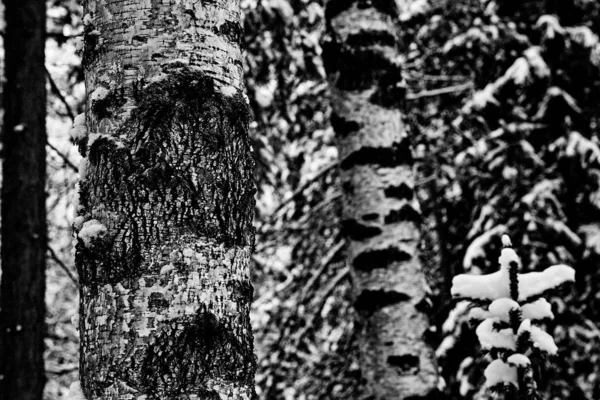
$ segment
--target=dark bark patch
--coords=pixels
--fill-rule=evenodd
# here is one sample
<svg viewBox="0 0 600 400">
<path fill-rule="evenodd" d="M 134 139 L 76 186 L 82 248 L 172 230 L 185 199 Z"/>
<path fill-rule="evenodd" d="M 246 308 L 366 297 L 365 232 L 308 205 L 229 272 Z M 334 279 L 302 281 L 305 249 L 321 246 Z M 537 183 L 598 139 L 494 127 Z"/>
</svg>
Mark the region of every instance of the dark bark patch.
<svg viewBox="0 0 600 400">
<path fill-rule="evenodd" d="M 396 1 L 394 0 L 371 0 L 373 7 L 385 14 L 393 18 L 397 18 L 399 13 Z"/>
<path fill-rule="evenodd" d="M 148 37 L 144 35 L 134 35 L 131 39 L 133 40 L 131 41 L 136 41 L 142 43 L 147 43 L 148 39 Z"/>
<path fill-rule="evenodd" d="M 405 203 L 400 209 L 396 210 L 392 210 L 385 216 L 384 221 L 386 224 L 390 224 L 399 222 L 408 221 L 418 223 L 421 221 L 421 216 L 420 212 L 410 205 Z"/>
<path fill-rule="evenodd" d="M 362 241 L 376 236 L 382 233 L 382 230 L 378 227 L 374 226 L 370 226 L 362 224 L 353 219 L 343 220 L 341 225 L 343 234 L 353 240 Z"/>
<path fill-rule="evenodd" d="M 365 214 L 360 218 L 365 221 L 374 221 L 378 220 L 379 216 L 379 214 L 375 213 L 367 213 L 369 214 Z"/>
<path fill-rule="evenodd" d="M 150 310 L 155 312 L 158 311 L 168 308 L 169 304 L 167 300 L 165 299 L 163 294 L 156 292 L 154 292 L 150 294 L 150 295 L 148 303 L 149 307 Z"/>
<path fill-rule="evenodd" d="M 339 68 L 340 63 L 339 62 L 341 47 L 340 43 L 330 36 L 325 36 L 321 44 L 322 50 L 322 54 L 323 64 L 326 72 L 329 77 L 336 72 Z M 342 3 L 346 4 L 346 1 L 342 0 Z"/>
<path fill-rule="evenodd" d="M 335 112 L 332 112 L 330 120 L 333 128 L 337 136 L 341 138 L 344 138 L 360 130 L 362 125 L 355 121 L 346 118 L 342 116 Z"/>
<path fill-rule="evenodd" d="M 136 98 L 138 105 L 117 135 L 125 137 L 124 144 L 130 151 L 122 178 L 109 183 L 123 193 L 129 193 L 128 201 L 133 208 L 146 207 L 152 214 L 152 219 L 175 221 L 178 229 L 215 239 L 229 246 L 239 244 L 250 244 L 253 236 L 251 222 L 253 211 L 255 187 L 254 182 L 254 157 L 247 134 L 249 111 L 241 93 L 226 98 L 215 88 L 213 79 L 201 73 L 189 70 L 183 67 L 166 70 L 168 78 L 140 88 L 137 92 Z"/>
<path fill-rule="evenodd" d="M 326 21 L 330 21 L 346 10 L 352 7 L 353 3 L 358 3 L 358 8 L 363 9 L 373 7 L 381 12 L 394 18 L 398 17 L 398 9 L 395 0 L 369 0 L 371 1 L 363 0 L 329 0 L 327 4 L 325 15 Z"/>
<path fill-rule="evenodd" d="M 371 271 L 378 268 L 386 268 L 396 262 L 403 262 L 412 259 L 412 255 L 395 247 L 388 247 L 388 248 L 376 250 L 366 251 L 358 255 L 353 261 L 354 268 L 361 271 Z"/>
<path fill-rule="evenodd" d="M 87 66 L 96 61 L 99 55 L 100 51 L 100 36 L 94 33 L 92 33 L 94 30 L 93 26 L 89 25 L 84 31 L 84 45 L 82 53 L 82 65 Z"/>
<path fill-rule="evenodd" d="M 87 156 L 90 165 L 102 165 L 106 161 L 110 159 L 122 159 L 123 154 L 121 149 L 117 146 L 116 142 L 110 138 L 105 136 L 101 136 L 94 141 L 88 148 L 88 142 L 83 143 L 81 147 L 83 148 L 82 155 Z M 102 157 L 106 157 L 104 161 Z M 108 157 L 112 154 L 112 157 Z M 122 154 L 115 154 L 120 153 Z"/>
<path fill-rule="evenodd" d="M 369 89 L 378 82 L 380 77 L 391 68 L 397 68 L 388 53 L 381 48 L 377 47 L 359 47 L 357 48 L 349 47 L 344 44 L 339 51 L 339 59 L 337 63 L 337 70 L 339 73 L 335 86 L 341 90 L 350 91 L 361 91 Z"/>
<path fill-rule="evenodd" d="M 232 326 L 219 320 L 215 315 L 202 306 L 193 317 L 179 318 L 170 321 L 162 326 L 151 344 L 147 347 L 141 366 L 141 383 L 145 394 L 162 398 L 175 398 L 181 394 L 212 392 L 205 387 L 207 379 L 220 379 L 252 386 L 256 362 L 251 343 L 246 334 L 234 331 Z"/>
<path fill-rule="evenodd" d="M 401 69 L 397 67 L 391 68 L 382 75 L 377 84 L 377 89 L 370 98 L 370 101 L 375 104 L 385 108 L 392 108 L 394 109 L 401 108 L 405 99 L 407 89 L 404 81 L 403 80 Z"/>
<path fill-rule="evenodd" d="M 405 183 L 401 183 L 400 185 L 394 186 L 390 186 L 384 189 L 384 195 L 389 198 L 395 198 L 401 200 L 407 200 L 409 201 L 413 199 L 414 193 L 413 189 Z"/>
<path fill-rule="evenodd" d="M 393 305 L 410 300 L 411 297 L 405 293 L 396 291 L 376 290 L 363 290 L 354 302 L 354 306 L 357 311 L 364 316 L 368 317 L 377 311 L 385 307 Z"/>
<path fill-rule="evenodd" d="M 415 304 L 415 308 L 419 311 L 420 311 L 426 314 L 431 313 L 433 309 L 433 304 L 431 300 L 428 296 L 424 296 L 419 302 Z"/>
<path fill-rule="evenodd" d="M 154 60 L 164 59 L 167 58 L 164 54 L 160 53 L 154 53 L 151 55 L 151 59 Z"/>
<path fill-rule="evenodd" d="M 236 22 L 227 20 L 223 23 L 217 27 L 213 28 L 214 32 L 225 38 L 232 43 L 239 44 L 241 41 L 243 30 L 242 25 Z"/>
<path fill-rule="evenodd" d="M 226 287 L 231 294 L 231 298 L 234 302 L 247 304 L 251 302 L 254 291 L 252 284 L 248 281 L 236 280 L 231 280 L 226 283 Z"/>
<path fill-rule="evenodd" d="M 220 400 L 221 398 L 218 392 L 217 392 L 213 390 L 209 390 L 204 388 L 200 388 L 196 391 L 196 395 L 201 399 L 206 400 Z"/>
<path fill-rule="evenodd" d="M 359 47 L 382 46 L 395 46 L 397 39 L 395 35 L 390 32 L 384 31 L 375 31 L 365 30 L 354 34 L 349 35 L 346 39 L 346 45 L 352 47 Z"/>
<path fill-rule="evenodd" d="M 132 233 L 131 238 L 127 244 L 123 241 L 115 241 L 115 237 L 106 236 L 103 241 L 97 241 L 93 247 L 87 247 L 80 241 L 76 246 L 76 252 L 75 259 L 80 279 L 81 284 L 90 288 L 94 291 L 100 286 L 107 284 L 113 285 L 128 280 L 134 280 L 143 274 L 141 266 L 143 261 L 141 253 L 141 246 L 138 235 L 129 230 L 123 234 Z"/>
<path fill-rule="evenodd" d="M 390 168 L 402 165 L 412 165 L 414 161 L 411 150 L 407 143 L 396 143 L 391 147 L 363 147 L 352 153 L 342 160 L 340 167 L 343 170 L 347 170 L 353 167 L 363 165 L 371 165 Z"/>
<path fill-rule="evenodd" d="M 403 354 L 401 355 L 396 355 L 388 356 L 387 363 L 392 366 L 399 368 L 401 374 L 407 374 L 411 373 L 414 374 L 418 372 L 420 368 L 420 360 L 417 355 L 409 354 Z"/>
<path fill-rule="evenodd" d="M 126 100 L 124 92 L 124 88 L 121 87 L 120 89 L 116 89 L 110 90 L 105 98 L 92 101 L 91 107 L 91 111 L 95 114 L 98 120 L 99 120 L 113 116 L 113 113 L 120 108 L 125 104 Z"/>
<path fill-rule="evenodd" d="M 342 183 L 342 188 L 345 194 L 349 195 L 353 195 L 354 193 L 354 187 L 350 181 L 346 181 Z"/>
<path fill-rule="evenodd" d="M 330 21 L 337 17 L 341 13 L 351 8 L 353 4 L 359 0 L 328 0 L 325 11 L 325 20 Z"/>
</svg>

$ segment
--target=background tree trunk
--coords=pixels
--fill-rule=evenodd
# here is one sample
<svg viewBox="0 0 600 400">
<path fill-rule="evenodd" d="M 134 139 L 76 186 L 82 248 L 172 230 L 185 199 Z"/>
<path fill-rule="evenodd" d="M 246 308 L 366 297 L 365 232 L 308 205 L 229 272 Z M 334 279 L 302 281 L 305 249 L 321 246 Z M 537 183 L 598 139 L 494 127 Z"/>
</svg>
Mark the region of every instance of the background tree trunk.
<svg viewBox="0 0 600 400">
<path fill-rule="evenodd" d="M 4 117 L 2 142 L 4 154 L 2 192 L 2 276 L 0 290 L 0 399 L 38 400 L 42 398 L 45 381 L 43 354 L 45 306 L 44 302 L 45 282 L 46 222 L 45 199 L 45 151 L 46 135 L 45 126 L 46 104 L 44 57 L 45 31 L 45 0 L 4 0 L 6 27 L 4 44 L 5 52 L 5 80 L 3 95 Z"/>
<path fill-rule="evenodd" d="M 86 23 L 83 56 L 87 93 L 86 135 L 80 130 L 78 136 L 80 152 L 85 156 L 81 169 L 79 216 L 74 224 L 77 233 L 76 260 L 81 282 L 81 383 L 87 399 L 177 399 L 183 395 L 190 399 L 250 399 L 254 393 L 255 361 L 249 315 L 252 288 L 248 275 L 254 236 L 252 220 L 254 206 L 253 157 L 247 134 L 249 114 L 243 89 L 240 43 L 242 29 L 239 0 L 191 2 L 181 0 L 141 2 L 121 1 L 87 1 L 84 6 Z"/>
<path fill-rule="evenodd" d="M 327 3 L 326 16 L 330 38 L 324 45 L 324 57 L 331 84 L 333 109 L 332 122 L 338 142 L 342 187 L 344 195 L 343 214 L 343 229 L 348 241 L 347 261 L 351 267 L 355 290 L 355 306 L 359 316 L 361 367 L 374 399 L 423 399 L 437 387 L 437 370 L 432 351 L 423 339 L 428 326 L 427 317 L 419 306 L 424 304 L 425 284 L 418 252 L 421 214 L 414 189 L 413 159 L 400 108 L 404 95 L 399 59 L 398 11 L 394 0 L 369 2 L 332 0 Z"/>
</svg>

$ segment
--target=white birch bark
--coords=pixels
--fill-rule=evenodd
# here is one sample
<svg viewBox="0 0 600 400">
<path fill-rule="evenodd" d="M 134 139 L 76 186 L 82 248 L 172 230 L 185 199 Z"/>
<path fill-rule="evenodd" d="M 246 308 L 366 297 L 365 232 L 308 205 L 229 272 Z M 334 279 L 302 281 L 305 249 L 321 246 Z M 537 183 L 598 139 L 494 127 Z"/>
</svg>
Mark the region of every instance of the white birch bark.
<svg viewBox="0 0 600 400">
<path fill-rule="evenodd" d="M 408 136 L 402 121 L 401 107 L 404 95 L 399 57 L 398 10 L 395 0 L 370 2 L 329 0 L 326 11 L 329 39 L 324 46 L 324 57 L 330 80 L 333 106 L 332 121 L 337 136 L 343 194 L 343 230 L 348 241 L 347 261 L 351 268 L 355 290 L 355 306 L 358 315 L 361 368 L 366 379 L 373 399 L 423 399 L 435 396 L 437 381 L 437 369 L 432 350 L 423 338 L 430 324 L 421 307 L 426 294 L 424 277 L 419 256 L 421 213 L 414 189 L 413 159 Z"/>
<path fill-rule="evenodd" d="M 240 43 L 242 32 L 239 0 L 192 1 L 188 0 L 87 0 L 84 5 L 86 22 L 83 56 L 88 97 L 85 128 L 75 133 L 84 158 L 81 169 L 80 200 L 75 227 L 77 241 L 76 261 L 81 279 L 81 383 L 87 399 L 251 399 L 254 394 L 255 361 L 248 310 L 252 296 L 249 268 L 254 235 L 251 223 L 254 205 L 253 158 L 247 132 L 249 114 L 243 89 Z"/>
</svg>

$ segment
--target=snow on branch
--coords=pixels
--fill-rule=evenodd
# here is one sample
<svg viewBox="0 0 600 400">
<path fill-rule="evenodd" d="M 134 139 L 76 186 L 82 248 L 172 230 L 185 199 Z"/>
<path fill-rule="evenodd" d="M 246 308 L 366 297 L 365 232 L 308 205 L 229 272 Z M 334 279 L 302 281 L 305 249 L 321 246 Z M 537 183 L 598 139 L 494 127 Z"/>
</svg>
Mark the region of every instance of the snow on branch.
<svg viewBox="0 0 600 400">
<path fill-rule="evenodd" d="M 496 359 L 491 362 L 486 369 L 484 373 L 486 380 L 486 386 L 491 388 L 500 384 L 511 384 L 517 387 L 518 385 L 518 377 L 517 368 L 510 365 L 499 359 Z"/>
<path fill-rule="evenodd" d="M 552 266 L 541 272 L 533 272 L 519 275 L 519 301 L 525 301 L 530 298 L 538 296 L 567 282 L 573 282 L 575 279 L 575 271 L 570 267 L 562 264 Z"/>
<path fill-rule="evenodd" d="M 465 299 L 491 301 L 502 298 L 511 298 L 510 279 L 510 268 L 520 269 L 520 260 L 515 251 L 510 247 L 504 247 L 499 258 L 500 270 L 486 275 L 474 275 L 462 274 L 457 276 L 453 279 L 451 293 L 453 297 Z M 541 272 L 534 272 L 518 274 L 517 281 L 519 295 L 518 301 L 525 302 L 529 299 L 542 295 L 548 291 L 556 288 L 565 283 L 575 279 L 575 273 L 572 268 L 562 264 L 552 266 Z M 510 244 L 507 234 L 505 240 Z"/>
<path fill-rule="evenodd" d="M 456 298 L 472 300 L 479 304 L 487 304 L 487 307 L 475 307 L 470 310 L 469 316 L 471 320 L 481 320 L 476 330 L 476 334 L 483 350 L 489 351 L 493 359 L 486 369 L 484 374 L 486 379 L 485 386 L 492 391 L 506 392 L 512 387 L 524 394 L 536 393 L 537 388 L 529 355 L 533 353 L 541 353 L 547 355 L 557 355 L 558 348 L 551 335 L 531 322 L 554 318 L 550 303 L 540 296 L 549 291 L 575 279 L 575 270 L 563 264 L 550 267 L 543 271 L 520 274 L 521 260 L 513 249 L 510 238 L 505 234 L 502 238 L 503 249 L 498 260 L 500 270 L 486 275 L 459 275 L 454 278 L 451 293 Z"/>
</svg>

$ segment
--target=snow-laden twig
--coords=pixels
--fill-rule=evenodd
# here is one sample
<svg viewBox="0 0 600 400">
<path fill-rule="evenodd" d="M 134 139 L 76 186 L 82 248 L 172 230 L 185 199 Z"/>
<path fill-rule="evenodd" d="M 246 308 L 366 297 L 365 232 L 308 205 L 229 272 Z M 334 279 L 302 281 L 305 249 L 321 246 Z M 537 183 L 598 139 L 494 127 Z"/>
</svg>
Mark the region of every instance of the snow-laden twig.
<svg viewBox="0 0 600 400">
<path fill-rule="evenodd" d="M 503 248 L 498 261 L 500 267 L 499 271 L 484 275 L 459 275 L 454 278 L 451 292 L 454 297 L 487 304 L 487 309 L 483 307 L 474 307 L 469 314 L 470 319 L 482 320 L 475 331 L 483 349 L 489 351 L 494 359 L 485 370 L 486 387 L 496 392 L 515 393 L 518 399 L 536 399 L 537 388 L 529 355 L 533 353 L 539 353 L 551 356 L 557 354 L 558 349 L 551 335 L 532 323 L 541 320 L 552 319 L 553 315 L 550 304 L 540 296 L 549 291 L 575 279 L 575 271 L 570 267 L 563 264 L 552 266 L 541 272 L 519 273 L 521 260 L 512 248 L 512 243 L 507 235 L 502 235 Z"/>
</svg>

